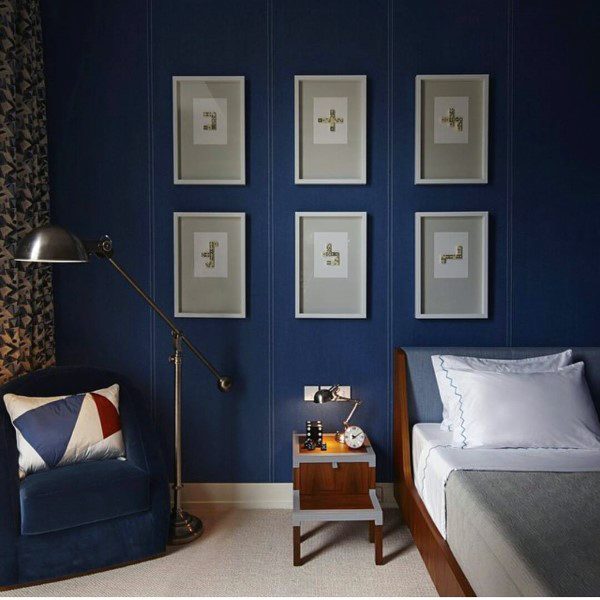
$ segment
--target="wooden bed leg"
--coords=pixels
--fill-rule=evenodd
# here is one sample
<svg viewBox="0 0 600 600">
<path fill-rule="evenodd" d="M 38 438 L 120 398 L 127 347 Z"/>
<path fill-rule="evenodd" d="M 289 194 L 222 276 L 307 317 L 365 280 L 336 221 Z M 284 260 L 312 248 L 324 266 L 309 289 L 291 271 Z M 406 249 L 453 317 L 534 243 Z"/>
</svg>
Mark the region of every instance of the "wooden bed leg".
<svg viewBox="0 0 600 600">
<path fill-rule="evenodd" d="M 369 521 L 369 542 L 374 543 L 375 539 L 375 532 L 374 534 L 375 522 L 373 521 Z"/>
<path fill-rule="evenodd" d="M 301 566 L 301 526 L 293 526 L 293 566 Z"/>
<path fill-rule="evenodd" d="M 383 563 L 382 533 L 382 525 L 375 525 L 373 521 L 374 536 L 375 552 L 375 565 L 382 565 Z"/>
</svg>

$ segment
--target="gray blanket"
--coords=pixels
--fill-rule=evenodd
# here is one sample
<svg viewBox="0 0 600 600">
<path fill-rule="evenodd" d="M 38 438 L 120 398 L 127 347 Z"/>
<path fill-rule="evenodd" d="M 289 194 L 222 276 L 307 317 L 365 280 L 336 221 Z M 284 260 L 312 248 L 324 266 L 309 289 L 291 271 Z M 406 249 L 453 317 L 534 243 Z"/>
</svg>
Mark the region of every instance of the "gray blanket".
<svg viewBox="0 0 600 600">
<path fill-rule="evenodd" d="M 600 473 L 497 472 L 491 471 L 456 471 L 449 477 L 446 487 L 447 521 L 447 541 L 477 595 L 486 596 L 596 596 L 600 595 Z"/>
</svg>

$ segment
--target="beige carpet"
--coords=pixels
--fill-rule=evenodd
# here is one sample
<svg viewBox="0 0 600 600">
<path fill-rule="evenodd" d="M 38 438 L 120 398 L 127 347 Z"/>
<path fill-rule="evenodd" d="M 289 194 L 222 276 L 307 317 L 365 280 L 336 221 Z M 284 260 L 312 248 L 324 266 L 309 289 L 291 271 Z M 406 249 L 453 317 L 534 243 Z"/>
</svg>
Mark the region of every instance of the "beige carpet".
<svg viewBox="0 0 600 600">
<path fill-rule="evenodd" d="M 304 525 L 302 549 L 305 564 L 300 567 L 292 567 L 292 541 L 291 512 L 284 510 L 246 510 L 219 508 L 203 508 L 198 512 L 203 519 L 205 528 L 203 536 L 194 543 L 171 550 L 166 557 L 118 569 L 58 582 L 14 590 L 0 595 L 26 596 L 322 596 L 436 596 L 435 589 L 407 529 L 399 523 L 399 510 L 385 511 L 384 528 L 384 565 L 375 567 L 373 545 L 368 542 L 368 523 L 317 523 Z"/>
</svg>

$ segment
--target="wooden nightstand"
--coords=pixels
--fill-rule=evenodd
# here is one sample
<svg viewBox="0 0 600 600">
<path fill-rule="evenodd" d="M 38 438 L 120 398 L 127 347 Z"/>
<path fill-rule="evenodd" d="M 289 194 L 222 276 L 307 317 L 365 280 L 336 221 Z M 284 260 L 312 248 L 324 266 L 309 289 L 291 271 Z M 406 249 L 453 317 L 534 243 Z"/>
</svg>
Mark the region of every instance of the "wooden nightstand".
<svg viewBox="0 0 600 600">
<path fill-rule="evenodd" d="M 353 450 L 336 441 L 333 434 L 324 434 L 323 439 L 327 446 L 327 450 L 323 451 L 318 448 L 312 451 L 306 450 L 303 446 L 305 435 L 293 433 L 293 556 L 294 566 L 301 566 L 301 523 L 311 521 L 369 521 L 369 540 L 375 544 L 375 565 L 382 565 L 382 533 L 383 513 L 376 494 L 375 484 L 376 456 L 367 437 L 363 447 Z"/>
</svg>

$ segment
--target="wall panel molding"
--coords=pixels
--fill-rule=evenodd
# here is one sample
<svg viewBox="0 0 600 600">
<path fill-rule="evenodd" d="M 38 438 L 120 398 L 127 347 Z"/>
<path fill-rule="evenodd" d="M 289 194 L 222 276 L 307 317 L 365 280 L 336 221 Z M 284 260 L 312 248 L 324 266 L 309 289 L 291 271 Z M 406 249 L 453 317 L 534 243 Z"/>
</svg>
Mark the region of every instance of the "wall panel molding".
<svg viewBox="0 0 600 600">
<path fill-rule="evenodd" d="M 506 247 L 506 346 L 513 346 L 513 306 L 514 302 L 513 293 L 513 211 L 514 175 L 514 105 L 515 99 L 514 76 L 515 46 L 515 8 L 517 0 L 507 0 L 507 89 L 506 93 L 507 105 L 507 145 L 506 206 L 507 232 Z"/>
<path fill-rule="evenodd" d="M 394 0 L 388 0 L 387 11 L 387 92 L 388 97 L 387 108 L 388 127 L 387 132 L 387 159 L 388 163 L 387 186 L 387 201 L 388 239 L 387 243 L 388 263 L 388 294 L 386 339 L 388 348 L 387 393 L 387 435 L 386 444 L 388 456 L 393 456 L 393 356 L 394 306 L 395 275 L 394 246 L 394 212 L 393 208 L 394 200 L 394 148 L 393 144 L 394 118 Z M 393 464 L 390 460 L 386 474 L 388 479 L 393 480 Z"/>
<path fill-rule="evenodd" d="M 147 0 L 147 74 L 148 96 L 148 218 L 149 238 L 148 242 L 149 252 L 149 295 L 154 298 L 156 294 L 156 251 L 154 242 L 155 222 L 154 172 L 154 99 L 153 30 L 154 25 L 153 20 L 152 0 Z M 153 421 L 157 422 L 156 374 L 155 370 L 156 356 L 156 316 L 153 311 L 150 315 L 149 348 L 150 355 L 149 386 L 151 398 L 151 414 Z"/>
<path fill-rule="evenodd" d="M 274 346 L 275 325 L 273 314 L 273 309 L 275 302 L 275 286 L 274 282 L 275 262 L 275 252 L 273 240 L 273 229 L 274 225 L 273 212 L 273 176 L 274 168 L 273 145 L 273 109 L 274 87 L 274 38 L 273 29 L 274 25 L 273 0 L 267 0 L 267 26 L 268 48 L 267 68 L 268 90 L 267 98 L 268 122 L 267 165 L 268 173 L 267 178 L 268 232 L 268 259 L 269 263 L 268 284 L 268 321 L 269 325 L 268 348 L 268 374 L 269 378 L 268 387 L 269 419 L 268 427 L 269 461 L 269 481 L 273 482 L 275 478 L 275 421 Z"/>
</svg>

